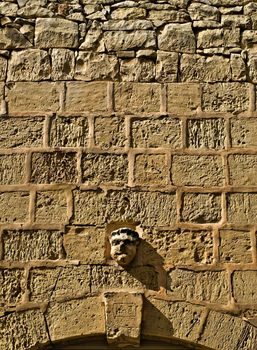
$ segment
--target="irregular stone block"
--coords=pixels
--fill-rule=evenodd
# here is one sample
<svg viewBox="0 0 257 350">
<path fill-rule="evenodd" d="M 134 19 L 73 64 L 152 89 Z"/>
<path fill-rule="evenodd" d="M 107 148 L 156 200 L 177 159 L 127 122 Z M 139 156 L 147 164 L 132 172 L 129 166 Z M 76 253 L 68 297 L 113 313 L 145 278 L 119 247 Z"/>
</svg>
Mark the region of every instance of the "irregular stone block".
<svg viewBox="0 0 257 350">
<path fill-rule="evenodd" d="M 232 118 L 231 121 L 231 137 L 232 147 L 238 147 L 242 148 L 249 147 L 257 147 L 256 131 L 257 129 L 257 122 L 256 118 Z"/>
<path fill-rule="evenodd" d="M 204 186 L 202 187 L 211 186 L 222 186 L 224 181 L 224 177 L 222 161 L 222 157 L 210 156 L 203 156 L 186 155 L 182 156 L 178 155 L 174 155 L 172 161 L 171 176 L 172 174 L 172 182 L 177 186 Z"/>
<path fill-rule="evenodd" d="M 180 265 L 205 264 L 211 263 L 213 256 L 213 246 L 212 235 L 210 231 L 168 230 L 148 230 L 146 229 L 143 234 L 143 240 L 139 248 L 141 251 L 143 263 L 146 265 L 156 265 L 171 264 Z"/>
<path fill-rule="evenodd" d="M 115 148 L 120 147 L 124 147 L 126 139 L 125 134 L 125 122 L 124 117 L 120 116 L 109 117 L 105 117 L 97 116 L 94 120 L 94 137 L 95 145 L 103 149 Z"/>
<path fill-rule="evenodd" d="M 86 117 L 65 117 L 57 116 L 52 118 L 51 123 L 50 139 L 50 143 L 52 147 L 87 147 L 88 139 L 88 122 Z"/>
<path fill-rule="evenodd" d="M 118 8 L 113 10 L 111 14 L 111 18 L 117 20 L 121 19 L 128 20 L 132 19 L 133 20 L 141 18 L 145 18 L 147 13 L 146 10 L 147 9 L 139 8 L 133 8 L 127 7 L 129 8 Z"/>
<path fill-rule="evenodd" d="M 9 114 L 27 115 L 40 114 L 38 113 L 44 114 L 48 112 L 56 112 L 59 110 L 59 106 L 60 94 L 62 86 L 56 83 L 46 82 L 19 82 L 8 86 L 7 93 L 8 104 Z"/>
<path fill-rule="evenodd" d="M 191 18 L 191 20 L 195 21 L 204 20 L 210 20 L 219 21 L 220 19 L 220 12 L 217 7 L 212 6 L 207 3 L 206 4 L 199 2 L 195 2 L 197 3 L 191 3 L 189 7 L 188 6 L 188 11 Z"/>
<path fill-rule="evenodd" d="M 204 111 L 226 112 L 237 113 L 245 111 L 249 108 L 249 84 L 245 83 L 217 83 L 213 84 L 203 84 L 202 107 Z"/>
<path fill-rule="evenodd" d="M 160 84 L 135 83 L 115 83 L 115 111 L 123 111 L 128 113 L 151 112 L 160 112 Z"/>
<path fill-rule="evenodd" d="M 231 68 L 232 80 L 235 81 L 246 81 L 246 64 L 241 55 L 239 54 L 231 54 L 230 62 Z"/>
<path fill-rule="evenodd" d="M 178 73 L 178 57 L 179 59 L 178 53 L 174 52 L 157 51 L 156 72 L 156 80 L 159 82 L 175 82 L 177 81 Z"/>
<path fill-rule="evenodd" d="M 25 222 L 28 220 L 29 198 L 29 193 L 25 192 L 7 192 L 3 193 L 4 192 L 0 193 L 0 222 L 3 223 L 14 223 L 18 222 L 20 223 Z"/>
<path fill-rule="evenodd" d="M 216 55 L 211 57 L 207 57 L 199 55 L 183 54 L 181 58 L 180 72 L 182 81 L 202 82 L 204 81 L 209 82 L 226 81 L 231 80 L 231 71 L 230 60 L 221 56 Z"/>
<path fill-rule="evenodd" d="M 74 220 L 74 224 L 95 225 L 100 225 L 107 222 L 118 221 L 127 221 L 140 222 L 142 226 L 166 226 L 174 224 L 176 221 L 176 202 L 174 193 L 149 192 L 117 191 L 109 191 L 106 196 L 103 192 L 89 191 L 84 191 L 82 192 L 74 191 L 75 203 Z"/>
<path fill-rule="evenodd" d="M 3 236 L 4 260 L 24 261 L 35 260 L 56 260 L 62 257 L 62 236 L 61 232 L 57 231 L 33 230 L 9 230 L 4 232 Z"/>
<path fill-rule="evenodd" d="M 44 316 L 42 312 L 37 310 L 28 310 L 24 312 L 13 312 L 4 317 L 0 317 L 0 344 L 2 349 L 25 350 L 38 346 L 38 344 L 49 343 L 48 330 L 47 332 Z"/>
<path fill-rule="evenodd" d="M 36 200 L 35 221 L 39 223 L 39 222 L 44 223 L 65 223 L 68 221 L 67 206 L 67 199 L 65 193 L 60 191 L 45 191 L 43 192 L 37 192 Z"/>
<path fill-rule="evenodd" d="M 52 153 L 32 153 L 32 162 L 31 183 L 73 183 L 77 181 L 77 164 L 76 153 L 67 153 L 56 152 Z"/>
<path fill-rule="evenodd" d="M 173 297 L 178 298 L 189 301 L 197 300 L 200 301 L 205 301 L 211 303 L 220 303 L 227 304 L 229 297 L 229 290 L 227 273 L 222 271 L 210 271 L 198 272 L 183 270 L 176 269 L 169 273 L 169 282 L 170 284 L 168 288 L 170 292 Z"/>
<path fill-rule="evenodd" d="M 197 48 L 202 49 L 217 47 L 221 47 L 224 46 L 224 40 L 223 33 L 223 29 L 207 29 L 199 32 L 197 39 Z"/>
<path fill-rule="evenodd" d="M 144 49 L 152 48 L 156 48 L 156 40 L 154 31 L 142 30 L 136 30 L 132 32 L 124 31 L 108 31 L 104 33 L 104 43 L 107 51 L 117 51 L 130 50 L 139 49 L 146 48 Z"/>
<path fill-rule="evenodd" d="M 18 7 L 18 5 L 14 3 L 3 1 L 0 5 L 0 15 L 5 16 L 10 16 L 15 17 L 17 13 Z"/>
<path fill-rule="evenodd" d="M 107 108 L 107 82 L 90 82 L 86 83 L 82 82 L 67 82 L 66 105 L 66 112 L 94 112 L 98 111 L 104 112 Z"/>
<path fill-rule="evenodd" d="M 151 148 L 161 147 L 164 148 L 180 148 L 182 143 L 181 128 L 181 123 L 179 119 L 167 117 L 163 117 L 159 118 L 132 119 L 132 147 Z"/>
<path fill-rule="evenodd" d="M 34 147 L 42 146 L 43 132 L 43 123 L 44 119 L 39 117 L 35 118 L 5 118 L 7 119 L 1 118 L 0 121 L 0 127 L 1 131 L 0 136 L 0 148 L 11 148 Z"/>
<path fill-rule="evenodd" d="M 78 45 L 78 24 L 72 21 L 67 20 L 62 18 L 36 18 L 35 35 L 35 45 L 40 48 L 76 48 Z"/>
<path fill-rule="evenodd" d="M 200 88 L 199 84 L 187 83 L 168 83 L 167 96 L 168 101 L 167 104 L 168 112 L 175 114 L 178 113 L 188 113 L 193 112 L 200 108 L 201 104 Z"/>
<path fill-rule="evenodd" d="M 134 173 L 134 182 L 136 186 L 147 186 L 152 185 L 159 186 L 163 186 L 168 184 L 169 174 L 168 168 L 167 157 L 165 154 L 138 154 L 135 156 Z"/>
<path fill-rule="evenodd" d="M 146 30 L 153 29 L 153 25 L 151 21 L 142 19 L 130 20 L 121 19 L 119 20 L 110 20 L 106 22 L 103 23 L 102 28 L 103 30 L 108 31 L 127 31 L 125 32 L 138 30 L 138 31 L 142 30 Z M 124 11 L 124 8 L 121 10 Z"/>
<path fill-rule="evenodd" d="M 0 155 L 0 184 L 6 184 L 4 185 L 13 184 L 23 184 L 25 180 L 25 155 L 23 154 L 12 154 L 8 155 Z"/>
<path fill-rule="evenodd" d="M 31 42 L 17 29 L 12 27 L 3 27 L 5 28 L 0 28 L 0 48 L 1 50 L 10 49 L 19 49 L 28 48 L 33 46 Z"/>
<path fill-rule="evenodd" d="M 232 193 L 228 195 L 228 222 L 238 224 L 251 224 L 251 225 L 255 223 L 257 219 L 257 193 Z"/>
<path fill-rule="evenodd" d="M 53 80 L 73 80 L 75 71 L 75 55 L 73 51 L 72 50 L 64 49 L 54 49 L 53 48 L 51 57 L 52 63 L 52 69 L 51 76 Z"/>
<path fill-rule="evenodd" d="M 162 31 L 158 36 L 158 50 L 169 51 L 181 52 L 190 53 L 194 53 L 196 48 L 195 37 L 192 28 L 191 23 L 184 23 L 182 24 L 172 23 L 166 25 Z"/>
<path fill-rule="evenodd" d="M 159 26 L 159 24 L 163 24 L 171 22 L 176 22 L 181 23 L 190 21 L 190 17 L 186 11 L 167 10 L 162 10 L 154 9 L 157 7 L 152 7 L 154 8 L 149 11 L 148 17 L 153 23 L 155 26 Z"/>
<path fill-rule="evenodd" d="M 119 72 L 119 67 L 117 58 L 113 55 L 101 54 L 90 52 L 80 52 L 76 58 L 75 75 L 75 79 L 80 80 L 90 81 L 95 80 L 101 80 L 105 79 L 114 80 L 116 79 Z"/>
<path fill-rule="evenodd" d="M 48 269 L 40 269 L 36 268 L 31 270 L 29 280 L 30 300 L 35 302 L 52 301 L 62 297 L 69 298 L 84 294 L 90 292 L 90 270 L 88 266 L 75 266 L 71 267 L 63 267 Z"/>
<path fill-rule="evenodd" d="M 221 149 L 225 148 L 226 135 L 225 134 L 225 124 L 224 119 L 218 118 L 216 119 L 189 119 L 187 122 L 187 147 L 195 149 L 199 148 L 208 149 Z"/>
<path fill-rule="evenodd" d="M 21 301 L 22 295 L 22 283 L 24 283 L 24 271 L 19 269 L 0 269 L 0 282 L 1 286 L 0 293 L 0 303 L 9 305 L 18 303 Z"/>
<path fill-rule="evenodd" d="M 153 61 L 151 60 L 142 59 L 138 58 L 133 58 L 135 59 L 126 59 L 120 60 L 120 74 L 122 78 L 122 81 L 124 81 L 128 82 L 133 81 L 148 82 L 154 80 L 155 74 L 155 65 Z"/>
<path fill-rule="evenodd" d="M 7 59 L 4 59 L 4 58 L 0 56 L 0 81 L 5 81 L 6 77 L 7 67 Z"/>
<path fill-rule="evenodd" d="M 50 336 L 52 341 L 67 339 L 75 337 L 81 337 L 90 335 L 105 334 L 105 319 L 104 306 L 101 297 L 87 297 L 87 298 L 71 300 L 60 303 L 51 303 L 47 311 L 46 318 Z M 67 319 L 69 321 L 69 325 L 67 328 Z"/>
<path fill-rule="evenodd" d="M 8 65 L 8 70 L 7 81 L 35 81 L 46 80 L 50 79 L 51 66 L 50 63 L 50 58 L 47 52 L 43 50 L 35 49 L 30 49 L 26 50 L 18 51 L 13 51 L 10 59 Z"/>
<path fill-rule="evenodd" d="M 83 154 L 81 162 L 82 170 L 82 181 L 88 184 L 95 185 L 104 185 L 102 184 L 110 185 L 123 186 L 127 184 L 128 178 L 128 162 L 127 155 L 109 154 L 94 154 L 86 153 L 88 154 Z"/>
<path fill-rule="evenodd" d="M 228 158 L 229 162 L 229 166 L 230 182 L 231 185 L 240 186 L 255 186 L 256 184 L 257 159 L 257 155 L 230 155 Z"/>
<path fill-rule="evenodd" d="M 231 230 L 220 230 L 220 240 L 219 251 L 220 261 L 223 263 L 252 263 L 252 249 L 251 244 L 250 233 L 245 231 Z"/>
<path fill-rule="evenodd" d="M 182 205 L 181 214 L 182 221 L 196 223 L 200 224 L 211 223 L 215 223 L 221 221 L 221 198 L 220 194 L 195 193 L 185 193 L 183 196 L 183 201 Z"/>
<path fill-rule="evenodd" d="M 117 346 L 140 345 L 141 330 L 142 314 L 143 302 L 142 295 L 138 293 L 114 292 L 108 292 L 104 294 L 106 314 L 106 326 L 107 340 L 109 344 L 116 344 Z"/>
<path fill-rule="evenodd" d="M 158 275 L 154 268 L 149 266 L 134 267 L 130 267 L 126 270 L 118 266 L 93 266 L 91 273 L 91 292 L 108 291 L 114 291 L 118 289 L 116 288 L 122 289 L 126 288 L 126 290 L 135 291 L 141 291 L 145 289 L 155 290 L 159 290 Z"/>
<path fill-rule="evenodd" d="M 67 260 L 68 259 L 75 260 L 79 260 L 84 263 L 91 264 L 101 264 L 105 263 L 106 238 L 106 234 L 104 229 L 93 227 L 73 227 L 63 236 L 63 244 Z"/>
</svg>

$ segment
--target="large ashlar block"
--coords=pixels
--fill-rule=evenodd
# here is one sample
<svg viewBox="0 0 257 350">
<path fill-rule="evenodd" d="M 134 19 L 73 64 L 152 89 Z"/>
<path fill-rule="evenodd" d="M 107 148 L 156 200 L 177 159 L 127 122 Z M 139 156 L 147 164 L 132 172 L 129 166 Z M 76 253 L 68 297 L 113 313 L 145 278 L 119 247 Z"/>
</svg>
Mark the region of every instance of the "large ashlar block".
<svg viewBox="0 0 257 350">
<path fill-rule="evenodd" d="M 180 148 L 182 144 L 181 123 L 179 119 L 168 117 L 162 117 L 160 118 L 154 118 L 134 119 L 132 122 L 132 146 L 139 148 Z"/>
<path fill-rule="evenodd" d="M 220 240 L 219 251 L 220 261 L 223 263 L 240 263 L 238 264 L 251 263 L 252 261 L 252 246 L 251 242 L 250 233 L 246 231 L 232 230 L 220 230 Z"/>
<path fill-rule="evenodd" d="M 24 183 L 26 174 L 25 173 L 25 155 L 23 154 L 11 154 L 9 155 L 0 155 L 0 184 L 22 184 Z"/>
<path fill-rule="evenodd" d="M 67 223 L 68 219 L 67 206 L 67 198 L 65 192 L 59 191 L 38 191 L 36 197 L 35 220 L 38 223 Z"/>
<path fill-rule="evenodd" d="M 236 224 L 255 224 L 257 221 L 257 193 L 232 193 L 228 195 L 228 222 Z"/>
<path fill-rule="evenodd" d="M 239 186 L 256 186 L 257 182 L 257 156 L 255 155 L 245 155 L 238 154 L 234 155 L 230 155 L 228 159 L 229 161 L 230 184 L 232 185 Z"/>
<path fill-rule="evenodd" d="M 0 193 L 0 222 L 3 223 L 23 223 L 27 221 L 28 220 L 29 198 L 29 193 L 25 192 L 7 192 L 3 193 Z"/>
<path fill-rule="evenodd" d="M 62 18 L 39 18 L 36 20 L 35 35 L 35 45 L 40 48 L 76 48 L 78 45 L 78 24 L 72 21 L 67 20 Z"/>
<path fill-rule="evenodd" d="M 120 73 L 122 77 L 122 81 L 131 82 L 148 82 L 154 80 L 155 74 L 155 63 L 150 59 L 132 58 L 134 59 L 124 59 L 120 61 Z"/>
<path fill-rule="evenodd" d="M 136 49 L 141 48 L 147 49 L 156 47 L 156 40 L 154 31 L 142 30 L 134 30 L 133 32 L 127 31 L 106 31 L 104 34 L 104 43 L 106 47 L 107 51 L 117 51 L 132 50 Z"/>
<path fill-rule="evenodd" d="M 8 110 L 10 115 L 14 114 L 24 116 L 24 115 L 29 116 L 27 115 L 39 114 L 43 115 L 48 112 L 58 112 L 60 105 L 60 94 L 63 90 L 63 86 L 62 84 L 47 82 L 18 82 L 10 86 L 7 89 Z"/>
<path fill-rule="evenodd" d="M 94 120 L 94 141 L 96 146 L 102 149 L 117 148 L 126 146 L 125 145 L 126 138 L 125 133 L 125 120 L 123 116 L 105 117 L 97 116 Z"/>
<path fill-rule="evenodd" d="M 257 281 L 257 271 L 235 271 L 233 274 L 233 285 L 234 295 L 237 302 L 241 303 L 245 303 L 247 304 L 256 302 L 257 293 L 256 289 Z"/>
<path fill-rule="evenodd" d="M 232 118 L 230 124 L 231 122 L 231 137 L 232 147 L 238 147 L 242 148 L 251 147 L 257 147 L 257 140 L 256 136 L 257 124 L 257 119 L 255 118 Z"/>
<path fill-rule="evenodd" d="M 114 96 L 115 100 L 115 110 L 119 112 L 133 113 L 146 112 L 160 112 L 160 97 L 161 89 L 159 84 L 135 83 L 116 83 L 115 86 Z"/>
<path fill-rule="evenodd" d="M 156 72 L 156 80 L 159 82 L 176 82 L 178 77 L 178 64 L 179 54 L 175 52 L 157 51 Z"/>
<path fill-rule="evenodd" d="M 21 301 L 22 295 L 22 285 L 24 282 L 24 271 L 20 269 L 0 269 L 0 282 L 1 286 L 0 293 L 0 304 L 4 304 L 8 305 L 15 304 Z"/>
<path fill-rule="evenodd" d="M 62 236 L 61 232 L 57 231 L 35 230 L 9 230 L 3 232 L 3 256 L 4 260 L 13 261 L 19 261 L 42 260 L 55 260 L 61 258 L 62 254 Z"/>
<path fill-rule="evenodd" d="M 201 186 L 205 187 L 210 186 L 223 186 L 224 177 L 222 161 L 222 158 L 218 156 L 210 156 L 178 155 L 174 155 L 172 161 L 172 167 L 171 169 L 172 181 L 174 185 L 181 186 Z"/>
<path fill-rule="evenodd" d="M 119 293 L 111 292 L 106 292 L 104 295 L 105 302 L 106 322 L 106 328 L 107 340 L 109 344 L 113 344 L 119 346 L 140 345 L 141 327 L 142 317 L 143 299 L 141 294 L 137 293 L 117 292 Z"/>
<path fill-rule="evenodd" d="M 150 186 L 148 185 L 162 186 L 167 185 L 169 181 L 169 176 L 167 156 L 164 154 L 138 154 L 135 156 L 134 173 L 134 181 L 135 185 L 142 186 Z"/>
<path fill-rule="evenodd" d="M 167 104 L 168 112 L 175 114 L 182 113 L 182 114 L 195 112 L 201 108 L 201 98 L 200 85 L 192 83 L 169 83 L 167 89 Z"/>
<path fill-rule="evenodd" d="M 75 68 L 75 54 L 72 50 L 66 49 L 54 49 L 53 48 L 51 57 L 52 63 L 52 67 L 51 76 L 53 80 L 72 80 L 74 76 Z"/>
</svg>

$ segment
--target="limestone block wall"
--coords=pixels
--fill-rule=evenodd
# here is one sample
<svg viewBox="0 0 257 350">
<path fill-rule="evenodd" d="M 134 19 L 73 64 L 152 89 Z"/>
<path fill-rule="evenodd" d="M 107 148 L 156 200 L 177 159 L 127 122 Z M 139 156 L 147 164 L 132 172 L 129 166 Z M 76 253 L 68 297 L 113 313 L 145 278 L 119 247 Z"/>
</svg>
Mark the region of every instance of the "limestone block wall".
<svg viewBox="0 0 257 350">
<path fill-rule="evenodd" d="M 11 0 L 0 2 L 0 303 L 0 350 L 38 349 L 43 345 L 75 337 L 105 334 L 104 307 L 102 297 L 103 291 L 136 291 L 144 294 L 142 337 L 176 338 L 217 350 L 257 350 L 257 252 L 256 237 L 257 211 L 257 123 L 256 100 L 257 66 L 257 2 L 248 0 Z M 121 268 L 110 259 L 108 236 L 112 230 L 124 226 L 136 228 L 142 239 L 136 259 L 128 269 Z"/>
</svg>

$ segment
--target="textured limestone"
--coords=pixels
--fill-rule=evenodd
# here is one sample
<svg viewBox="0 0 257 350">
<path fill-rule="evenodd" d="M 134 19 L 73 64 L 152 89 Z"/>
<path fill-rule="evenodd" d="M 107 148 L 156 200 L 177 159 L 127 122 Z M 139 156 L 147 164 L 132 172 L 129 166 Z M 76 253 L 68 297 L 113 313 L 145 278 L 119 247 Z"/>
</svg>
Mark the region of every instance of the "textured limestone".
<svg viewBox="0 0 257 350">
<path fill-rule="evenodd" d="M 253 224 L 256 222 L 257 208 L 257 194 L 253 193 L 232 193 L 228 195 L 228 222 L 239 224 Z"/>
<path fill-rule="evenodd" d="M 0 155 L 0 184 L 20 184 L 24 183 L 25 177 L 25 155 L 21 154 L 13 154 L 9 155 Z"/>
<path fill-rule="evenodd" d="M 256 299 L 256 288 L 255 288 L 257 281 L 257 275 L 256 271 L 235 271 L 233 275 L 233 281 L 234 295 L 237 301 L 243 303 L 254 303 Z"/>
<path fill-rule="evenodd" d="M 108 31 L 104 33 L 104 41 L 106 48 L 108 52 L 114 51 L 131 50 L 141 48 L 139 49 L 145 48 L 143 49 L 155 48 L 156 42 L 155 35 L 153 31 L 140 30 L 136 30 L 132 32 L 124 31 Z"/>
<path fill-rule="evenodd" d="M 173 52 L 157 51 L 156 73 L 156 80 L 160 82 L 175 82 L 177 81 L 178 73 L 178 57 L 179 59 L 178 53 Z"/>
<path fill-rule="evenodd" d="M 231 129 L 232 147 L 238 147 L 242 148 L 249 147 L 256 147 L 257 145 L 255 134 L 255 133 L 257 127 L 256 120 L 255 118 L 247 118 L 241 119 L 233 118 L 235 119 L 231 119 Z"/>
<path fill-rule="evenodd" d="M 53 80 L 72 80 L 74 76 L 75 72 L 75 55 L 73 51 L 68 49 L 58 49 L 58 48 L 52 50 L 51 61 L 52 59 L 52 65 L 51 76 Z"/>
<path fill-rule="evenodd" d="M 45 191 L 43 192 L 37 192 L 36 200 L 36 204 L 35 217 L 36 222 L 43 223 L 47 222 L 50 223 L 64 223 L 68 220 L 67 213 L 67 199 L 65 193 L 60 191 Z"/>
<path fill-rule="evenodd" d="M 167 100 L 168 100 L 167 104 L 168 112 L 173 113 L 188 113 L 193 112 L 200 108 L 201 104 L 200 89 L 200 85 L 191 83 L 187 84 L 183 84 L 179 83 L 178 84 L 170 83 L 167 90 Z"/>
<path fill-rule="evenodd" d="M 36 230 L 27 231 L 25 230 L 9 230 L 4 232 L 3 237 L 3 245 L 4 258 L 5 260 L 14 261 L 45 260 L 56 260 L 62 256 L 62 239 L 61 232 L 56 231 Z"/>
<path fill-rule="evenodd" d="M 135 185 L 140 186 L 156 185 L 159 186 L 166 185 L 168 182 L 168 171 L 167 156 L 162 154 L 151 154 L 153 155 L 147 154 L 148 155 L 141 154 L 135 155 L 134 174 L 134 181 Z"/>
<path fill-rule="evenodd" d="M 0 298 L 0 303 L 3 304 L 15 304 L 21 301 L 22 293 L 22 283 L 24 283 L 24 272 L 23 270 L 15 269 L 0 269 L 0 281 L 1 285 Z"/>
<path fill-rule="evenodd" d="M 219 250 L 221 262 L 228 263 L 252 263 L 252 249 L 250 236 L 249 232 L 245 231 L 227 230 L 220 230 L 220 246 Z"/>
<path fill-rule="evenodd" d="M 251 186 L 252 185 L 256 185 L 257 159 L 255 155 L 231 155 L 228 159 L 229 161 L 229 165 L 230 181 L 232 185 L 241 186 L 247 185 Z"/>
<path fill-rule="evenodd" d="M 153 61 L 151 60 L 142 59 L 138 58 L 122 60 L 120 60 L 120 72 L 122 75 L 122 80 L 130 82 L 128 81 L 134 82 L 132 81 L 146 82 L 154 80 L 155 74 L 155 65 Z"/>
<path fill-rule="evenodd" d="M 28 219 L 29 194 L 26 192 L 5 192 L 0 193 L 0 222 L 3 223 L 26 222 Z"/>
<path fill-rule="evenodd" d="M 0 29 L 0 49 L 19 49 L 32 47 L 32 43 L 26 38 L 26 36 L 21 33 L 18 29 L 10 27 L 5 27 Z"/>
<path fill-rule="evenodd" d="M 0 56 L 0 81 L 4 81 L 6 79 L 7 65 L 7 60 L 4 58 Z"/>
<path fill-rule="evenodd" d="M 120 147 L 124 147 L 126 139 L 125 136 L 125 128 L 124 119 L 122 116 L 112 117 L 103 117 L 99 116 L 95 117 L 94 124 L 94 137 L 95 145 L 103 149 L 115 148 Z"/>
</svg>

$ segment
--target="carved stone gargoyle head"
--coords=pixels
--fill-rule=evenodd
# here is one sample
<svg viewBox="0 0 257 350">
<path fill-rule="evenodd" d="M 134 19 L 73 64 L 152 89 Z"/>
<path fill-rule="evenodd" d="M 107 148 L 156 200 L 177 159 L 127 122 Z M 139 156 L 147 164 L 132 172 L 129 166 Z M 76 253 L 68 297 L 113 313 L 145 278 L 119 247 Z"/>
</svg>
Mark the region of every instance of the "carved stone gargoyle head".
<svg viewBox="0 0 257 350">
<path fill-rule="evenodd" d="M 137 232 L 129 228 L 121 228 L 116 230 L 111 233 L 109 241 L 111 246 L 111 250 L 110 254 L 113 260 L 115 260 L 118 264 L 122 266 L 126 266 L 130 264 L 133 260 L 136 254 L 137 250 L 140 240 L 139 236 Z"/>
</svg>

